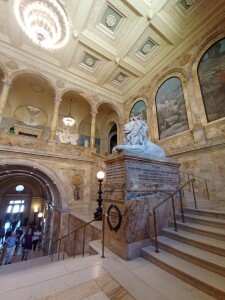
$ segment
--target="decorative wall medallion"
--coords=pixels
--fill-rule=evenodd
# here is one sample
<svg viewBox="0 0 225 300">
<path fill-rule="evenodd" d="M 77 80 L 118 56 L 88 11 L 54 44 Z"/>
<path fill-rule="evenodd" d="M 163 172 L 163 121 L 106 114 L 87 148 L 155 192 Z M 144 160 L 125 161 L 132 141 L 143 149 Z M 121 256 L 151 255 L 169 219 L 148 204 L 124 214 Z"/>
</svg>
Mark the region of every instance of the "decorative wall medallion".
<svg viewBox="0 0 225 300">
<path fill-rule="evenodd" d="M 96 69 L 100 60 L 87 52 L 84 52 L 82 59 L 79 65 L 81 67 L 93 73 Z"/>
<path fill-rule="evenodd" d="M 122 82 L 124 80 L 124 76 L 121 74 L 117 76 L 116 80 L 120 82 Z"/>
<path fill-rule="evenodd" d="M 44 90 L 44 88 L 38 84 L 34 83 L 30 84 L 30 86 L 34 92 L 39 93 L 43 92 Z"/>
<path fill-rule="evenodd" d="M 118 31 L 119 28 L 121 24 L 122 19 L 124 19 L 123 15 L 117 10 L 115 8 L 108 4 L 104 13 L 101 18 L 100 22 L 97 24 L 97 28 L 103 32 L 107 35 L 111 37 L 115 36 L 115 35 Z"/>
<path fill-rule="evenodd" d="M 183 55 L 181 59 L 180 60 L 179 64 L 181 65 L 179 66 L 183 66 L 186 65 L 189 61 L 191 57 L 192 56 L 188 53 L 184 55 Z"/>
<path fill-rule="evenodd" d="M 116 20 L 115 16 L 110 14 L 110 15 L 107 16 L 106 20 L 106 24 L 110 27 L 114 26 L 116 24 Z"/>
<path fill-rule="evenodd" d="M 121 86 L 126 82 L 129 77 L 125 74 L 121 72 L 119 72 L 119 75 L 118 73 L 114 80 L 112 80 L 112 82 L 120 86 Z"/>
<path fill-rule="evenodd" d="M 141 59 L 145 61 L 146 60 L 147 60 L 152 52 L 153 48 L 156 49 L 156 44 L 149 38 L 144 41 L 144 42 L 139 48 L 136 52 L 135 55 L 139 57 Z"/>
<path fill-rule="evenodd" d="M 146 46 L 145 44 L 142 50 L 143 52 L 144 53 L 146 54 L 150 52 L 151 48 L 152 47 L 148 44 L 146 44 Z"/>
<path fill-rule="evenodd" d="M 87 60 L 85 61 L 88 66 L 92 66 L 94 63 L 93 59 L 89 57 L 90 58 L 85 59 Z"/>
<path fill-rule="evenodd" d="M 186 0 L 187 5 L 191 6 L 192 5 L 196 3 L 198 1 L 196 0 Z"/>
<path fill-rule="evenodd" d="M 81 182 L 82 184 L 81 176 L 79 175 L 74 175 L 72 178 L 72 182 L 75 187 L 73 192 L 74 200 L 77 201 L 81 199 L 82 193 Z"/>
<path fill-rule="evenodd" d="M 17 70 L 18 68 L 18 64 L 16 62 L 12 61 L 10 61 L 6 62 L 7 69 L 8 68 L 12 70 Z"/>
<path fill-rule="evenodd" d="M 115 230 L 113 231 L 117 232 L 121 226 L 122 220 L 122 215 L 118 206 L 113 204 L 111 204 L 108 209 L 107 212 L 107 222 L 111 230 Z"/>
<path fill-rule="evenodd" d="M 66 87 L 65 86 L 65 83 L 59 79 L 56 81 L 56 83 L 57 87 L 62 88 Z"/>
</svg>

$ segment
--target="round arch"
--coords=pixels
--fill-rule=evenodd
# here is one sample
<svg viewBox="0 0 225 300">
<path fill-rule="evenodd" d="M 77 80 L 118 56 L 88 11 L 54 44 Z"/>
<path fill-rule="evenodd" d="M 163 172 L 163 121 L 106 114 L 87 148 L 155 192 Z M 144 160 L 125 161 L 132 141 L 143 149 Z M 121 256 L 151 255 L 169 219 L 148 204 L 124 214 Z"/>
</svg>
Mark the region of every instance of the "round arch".
<svg viewBox="0 0 225 300">
<path fill-rule="evenodd" d="M 61 210 L 62 209 L 68 209 L 68 205 L 64 200 L 61 195 L 66 195 L 66 192 L 62 184 L 56 174 L 50 170 L 40 164 L 19 159 L 11 159 L 10 162 L 4 158 L 0 167 L 0 177 L 1 179 L 9 177 L 13 175 L 20 176 L 30 176 L 40 184 L 46 191 L 46 195 L 50 198 L 46 201 L 50 201 L 51 204 L 55 206 L 53 207 Z"/>
<path fill-rule="evenodd" d="M 50 88 L 53 92 L 56 97 L 57 93 L 57 89 L 55 85 L 48 77 L 43 74 L 39 72 L 36 72 L 32 70 L 26 69 L 22 70 L 21 70 L 13 72 L 9 77 L 9 81 L 10 79 L 12 82 L 19 78 L 23 76 L 29 75 L 33 75 L 35 77 L 39 77 L 46 81 L 48 84 Z"/>
</svg>

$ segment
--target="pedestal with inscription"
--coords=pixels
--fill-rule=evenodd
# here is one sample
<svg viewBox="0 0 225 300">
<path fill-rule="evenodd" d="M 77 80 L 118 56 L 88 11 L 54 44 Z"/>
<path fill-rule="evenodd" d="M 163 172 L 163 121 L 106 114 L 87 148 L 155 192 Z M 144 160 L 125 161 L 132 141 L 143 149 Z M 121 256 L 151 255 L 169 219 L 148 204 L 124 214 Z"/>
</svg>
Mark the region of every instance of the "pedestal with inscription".
<svg viewBox="0 0 225 300">
<path fill-rule="evenodd" d="M 103 204 L 104 212 L 107 213 L 107 219 L 105 235 L 105 245 L 114 252 L 124 259 L 127 260 L 140 256 L 140 249 L 150 244 L 150 239 L 153 234 L 153 224 L 149 212 L 153 207 L 175 191 L 179 185 L 180 180 L 178 171 L 179 165 L 175 160 L 166 158 L 158 160 L 153 157 L 135 153 L 127 150 L 119 153 L 111 155 L 106 162 L 107 169 L 106 172 L 106 182 L 104 190 L 104 199 Z M 171 217 L 171 205 L 168 203 L 159 208 L 158 215 L 158 225 L 159 229 L 165 226 Z"/>
</svg>

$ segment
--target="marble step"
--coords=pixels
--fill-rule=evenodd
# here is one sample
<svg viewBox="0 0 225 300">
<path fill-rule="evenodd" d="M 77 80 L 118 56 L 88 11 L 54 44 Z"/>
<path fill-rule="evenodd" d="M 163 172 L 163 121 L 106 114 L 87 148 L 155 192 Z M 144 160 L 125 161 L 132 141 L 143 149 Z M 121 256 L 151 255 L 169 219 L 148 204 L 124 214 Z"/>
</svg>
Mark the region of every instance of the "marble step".
<svg viewBox="0 0 225 300">
<path fill-rule="evenodd" d="M 205 236 L 200 235 L 195 233 L 189 232 L 182 230 L 175 231 L 173 227 L 168 227 L 163 229 L 161 233 L 162 235 L 173 239 L 187 244 L 207 251 L 223 256 L 225 256 L 225 243 L 224 241 L 216 240 L 212 238 Z"/>
<path fill-rule="evenodd" d="M 181 229 L 190 232 L 202 235 L 213 238 L 218 240 L 225 241 L 225 230 L 223 229 L 207 226 L 199 224 L 197 224 L 189 222 L 184 223 L 180 221 L 177 220 L 177 229 L 179 230 Z M 173 221 L 170 221 L 170 226 L 173 227 Z"/>
<path fill-rule="evenodd" d="M 223 210 L 215 210 L 209 209 L 211 210 L 205 209 L 198 209 L 188 208 L 184 208 L 184 212 L 190 214 L 192 214 L 202 216 L 210 217 L 214 218 L 225 219 L 225 211 Z"/>
<path fill-rule="evenodd" d="M 16 270 L 18 271 L 5 274 L 1 267 L 0 272 L 0 280 L 1 284 L 0 295 L 0 299 L 37 299 L 36 296 L 42 297 L 46 297 L 51 294 L 73 287 L 74 287 L 98 277 L 108 275 L 99 264 L 99 258 L 96 256 L 89 256 L 87 257 L 78 257 L 45 264 L 43 265 L 37 265 L 31 269 L 26 269 Z M 28 263 L 29 261 L 24 262 Z"/>
<path fill-rule="evenodd" d="M 208 294 L 212 296 L 216 299 L 223 300 L 225 299 L 225 278 L 222 276 L 211 271 L 205 269 L 193 263 L 187 261 L 170 253 L 161 250 L 160 253 L 156 253 L 153 246 L 149 246 L 141 250 L 142 256 L 152 262 L 159 266 L 168 272 Z"/>
<path fill-rule="evenodd" d="M 182 258 L 193 263 L 223 276 L 225 276 L 225 257 L 216 254 L 197 248 L 169 238 L 164 236 L 159 236 L 158 239 L 159 252 L 161 248 L 162 249 Z"/>
<path fill-rule="evenodd" d="M 203 225 L 219 228 L 224 229 L 225 227 L 225 219 L 216 218 L 203 216 L 199 215 L 191 214 L 185 212 L 184 215 L 185 222 L 191 222 Z M 182 216 L 180 213 L 176 215 L 179 221 L 182 221 Z"/>
<path fill-rule="evenodd" d="M 4 272 L 4 274 L 15 272 L 32 268 L 36 266 L 40 266 L 51 263 L 52 261 L 52 260 L 51 256 L 47 255 L 48 256 L 42 256 L 35 258 L 29 259 L 26 261 L 21 261 L 21 256 L 18 256 L 18 261 L 11 263 L 13 264 L 5 265 L 1 266 L 1 273 Z M 54 254 L 53 258 L 53 262 L 57 261 L 58 259 L 58 255 Z M 63 260 L 63 255 L 61 252 L 59 258 L 60 261 Z M 65 259 L 69 258 L 65 255 L 64 259 Z"/>
</svg>

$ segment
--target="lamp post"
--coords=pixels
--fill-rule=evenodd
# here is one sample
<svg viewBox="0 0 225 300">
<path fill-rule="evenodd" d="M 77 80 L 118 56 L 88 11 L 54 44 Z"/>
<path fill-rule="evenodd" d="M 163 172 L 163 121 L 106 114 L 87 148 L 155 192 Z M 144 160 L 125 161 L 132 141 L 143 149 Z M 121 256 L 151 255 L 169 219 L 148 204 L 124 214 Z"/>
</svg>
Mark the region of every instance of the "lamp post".
<svg viewBox="0 0 225 300">
<path fill-rule="evenodd" d="M 33 224 L 32 222 L 33 228 L 36 224 L 36 216 L 38 212 L 38 208 L 36 207 L 34 207 L 34 215 Z"/>
<path fill-rule="evenodd" d="M 102 182 L 104 178 L 105 175 L 103 171 L 99 171 L 97 174 L 97 178 L 99 182 L 99 186 L 98 195 L 99 195 L 97 200 L 98 204 L 98 206 L 95 213 L 94 214 L 94 218 L 98 220 L 102 220 L 102 206 L 101 208 L 102 202 Z"/>
</svg>

